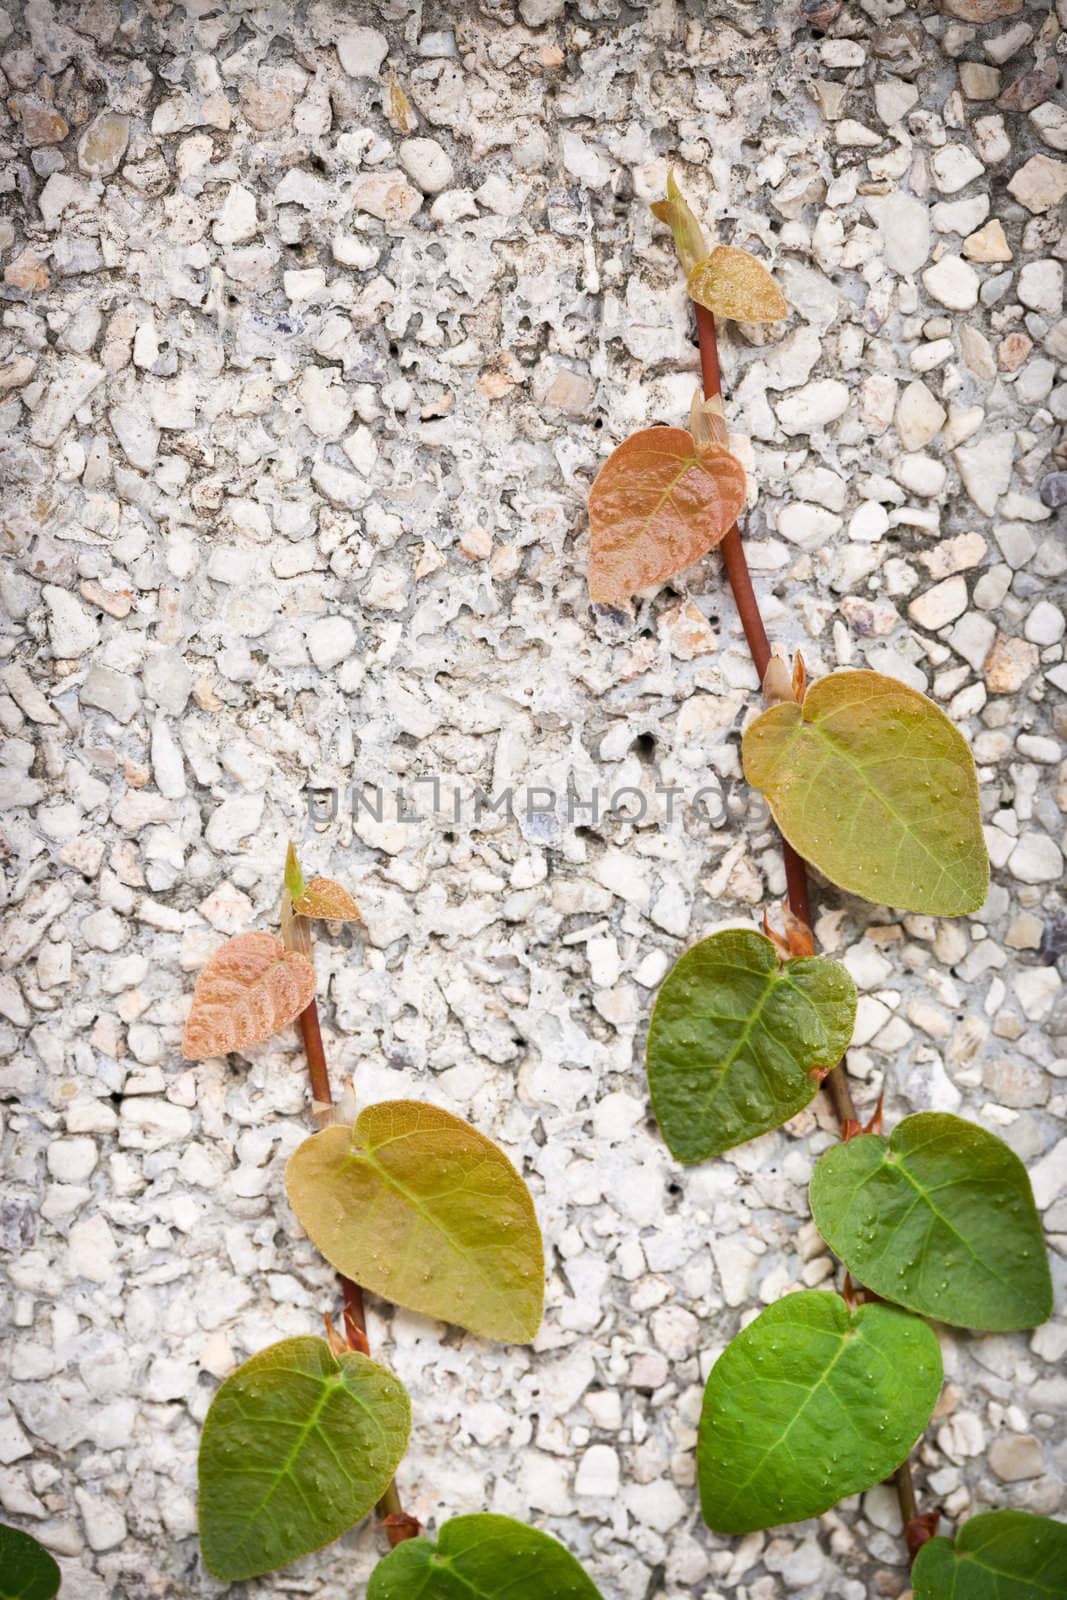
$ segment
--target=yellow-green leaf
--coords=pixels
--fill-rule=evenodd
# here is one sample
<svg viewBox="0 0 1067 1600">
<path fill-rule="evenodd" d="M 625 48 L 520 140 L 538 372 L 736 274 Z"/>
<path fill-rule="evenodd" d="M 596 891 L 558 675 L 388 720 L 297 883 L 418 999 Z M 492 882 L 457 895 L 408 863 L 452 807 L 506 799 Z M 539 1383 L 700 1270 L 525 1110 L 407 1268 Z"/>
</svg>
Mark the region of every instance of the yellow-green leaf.
<svg viewBox="0 0 1067 1600">
<path fill-rule="evenodd" d="M 273 1344 L 243 1364 L 218 1390 L 205 1419 L 199 1454 L 199 1528 L 205 1566 L 217 1577 L 233 1582 L 272 1571 L 336 1539 L 370 1510 L 387 1488 L 408 1443 L 411 1403 L 393 1373 L 356 1351 L 335 1356 L 323 1338 L 299 1337 Z"/>
<path fill-rule="evenodd" d="M 458 1325 L 482 1336 L 516 1343 L 533 1339 L 542 1316 L 544 1268 L 542 1240 L 532 1201 L 522 1178 L 498 1147 L 465 1122 L 434 1106 L 395 1100 L 365 1108 L 353 1127 L 332 1126 L 306 1140 L 291 1156 L 285 1176 L 291 1205 L 310 1238 L 335 1269 L 396 1304 Z"/>
<path fill-rule="evenodd" d="M 979 909 L 987 893 L 990 870 L 982 832 L 974 761 L 960 732 L 931 700 L 895 680 L 867 670 L 835 673 L 809 688 L 801 706 L 792 701 L 771 707 L 751 724 L 743 736 L 743 764 L 747 780 L 766 794 L 778 826 L 792 847 L 834 883 L 873 902 L 934 915 L 960 915 Z"/>
<path fill-rule="evenodd" d="M 300 915 L 312 918 L 336 921 L 361 921 L 358 906 L 350 894 L 343 886 L 331 879 L 316 877 L 307 882 L 301 895 L 294 899 L 293 910 Z"/>
<path fill-rule="evenodd" d="M 688 274 L 688 289 L 691 298 L 720 318 L 751 323 L 781 320 L 789 315 L 787 302 L 767 270 L 758 259 L 746 251 L 721 244 L 704 260 L 699 262 Z"/>
</svg>

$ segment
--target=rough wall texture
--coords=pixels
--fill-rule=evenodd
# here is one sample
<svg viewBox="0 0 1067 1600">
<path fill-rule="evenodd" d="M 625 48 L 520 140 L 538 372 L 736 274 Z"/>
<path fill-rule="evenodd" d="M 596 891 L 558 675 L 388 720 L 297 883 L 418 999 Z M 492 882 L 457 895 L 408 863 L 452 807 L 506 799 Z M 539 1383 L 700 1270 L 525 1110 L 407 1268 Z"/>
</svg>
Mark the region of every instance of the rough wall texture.
<svg viewBox="0 0 1067 1600">
<path fill-rule="evenodd" d="M 470 1115 L 525 1167 L 550 1246 L 548 1313 L 535 1349 L 495 1347 L 376 1305 L 372 1339 L 413 1391 L 416 1423 L 403 1494 L 424 1521 L 484 1506 L 540 1521 L 582 1554 L 607 1599 L 900 1595 L 908 1586 L 893 1496 L 879 1489 L 806 1526 L 729 1542 L 701 1527 L 693 1484 L 694 1425 L 708 1365 L 752 1309 L 834 1272 L 807 1216 L 806 1178 L 835 1131 L 825 1106 L 706 1167 L 680 1172 L 649 1123 L 640 1046 L 656 982 L 684 944 L 728 919 L 751 919 L 784 888 L 775 835 L 739 779 L 738 740 L 756 682 L 714 558 L 623 616 L 586 605 L 584 492 L 607 447 L 639 424 L 684 418 L 697 371 L 686 305 L 666 233 L 648 215 L 670 161 L 716 233 L 768 259 L 796 309 L 783 327 L 723 339 L 732 422 L 751 472 L 750 552 L 772 634 L 805 654 L 810 673 L 865 663 L 929 690 L 974 739 L 995 873 L 986 908 L 957 923 L 894 915 L 819 889 L 822 948 L 845 956 L 863 993 L 852 1071 L 861 1105 L 961 1109 L 1004 1136 L 1032 1167 L 1062 1297 L 1067 1212 L 1062 905 L 1065 548 L 1067 323 L 1062 317 L 1067 120 L 1057 83 L 1067 12 L 1009 0 L 789 5 L 537 0 L 453 4 L 1 0 L 0 409 L 8 630 L 0 676 L 3 763 L 2 1099 L 0 1505 L 63 1558 L 69 1600 L 218 1593 L 197 1562 L 194 1489 L 198 1427 L 220 1376 L 272 1338 L 317 1329 L 334 1287 L 282 1200 L 282 1161 L 307 1130 L 305 1075 L 294 1039 L 192 1069 L 177 1049 L 194 972 L 225 934 L 273 922 L 285 839 L 357 892 L 366 934 L 322 939 L 318 954 L 331 1063 L 366 1098 L 411 1094 Z M 990 1505 L 1064 1509 L 1067 1326 L 1061 1314 L 1031 1337 L 943 1335 L 948 1388 L 915 1462 L 921 1497 L 955 1519 Z M 358 1595 L 378 1547 L 370 1526 L 249 1594 Z M 474 813 L 477 787 L 514 793 L 517 816 Z M 338 816 L 308 821 L 312 786 L 343 790 Z M 359 782 L 389 790 L 381 819 L 348 803 Z"/>
</svg>

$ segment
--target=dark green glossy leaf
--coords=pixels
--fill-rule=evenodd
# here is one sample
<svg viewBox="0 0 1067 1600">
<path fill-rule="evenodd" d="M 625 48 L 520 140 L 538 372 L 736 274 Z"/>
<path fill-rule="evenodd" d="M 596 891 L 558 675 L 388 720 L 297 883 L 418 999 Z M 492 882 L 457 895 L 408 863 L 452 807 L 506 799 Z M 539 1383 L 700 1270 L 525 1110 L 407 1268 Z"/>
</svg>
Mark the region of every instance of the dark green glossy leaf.
<svg viewBox="0 0 1067 1600">
<path fill-rule="evenodd" d="M 712 1369 L 705 1392 L 696 1457 L 704 1521 L 718 1533 L 741 1533 L 804 1519 L 825 1511 L 846 1495 L 863 1491 L 887 1477 L 903 1461 L 932 1414 L 943 1376 L 938 1342 L 927 1324 L 893 1307 L 865 1303 L 852 1313 L 837 1294 L 804 1290 L 772 1305 L 735 1337 Z"/>
<path fill-rule="evenodd" d="M 199 1512 L 201 1547 L 206 1567 L 218 1578 L 235 1581 L 278 1569 L 336 1539 L 371 1509 L 387 1487 L 406 1448 L 410 1429 L 410 1403 L 396 1376 L 361 1354 L 348 1352 L 336 1358 L 324 1340 L 304 1336 L 275 1343 L 245 1363 L 218 1390 L 205 1421 L 199 1452 Z"/>
<path fill-rule="evenodd" d="M 811 1184 L 811 1206 L 819 1232 L 856 1278 L 874 1292 L 923 1315 L 961 1326 L 993 1332 L 1035 1327 L 1052 1313 L 1051 1284 L 1046 1250 L 1025 1166 L 1003 1141 L 974 1124 L 946 1113 L 921 1113 L 901 1121 L 889 1139 L 869 1133 L 830 1148 L 817 1163 Z"/>
<path fill-rule="evenodd" d="M 771 941 L 753 929 L 715 933 L 685 953 L 667 977 L 658 994 L 649 1032 L 646 1059 L 653 1109 L 672 1155 L 686 1164 L 698 1162 L 780 1125 L 813 1100 L 821 1076 L 839 1061 L 852 1037 L 857 997 L 852 978 L 840 964 L 817 956 L 781 962 Z"/>
<path fill-rule="evenodd" d="M 376 1567 L 370 1581 L 366 1600 L 601 1600 L 600 1594 L 573 1556 L 557 1540 L 507 1517 L 485 1514 L 456 1517 L 441 1527 L 436 1540 L 420 1538 L 402 1543 Z"/>
<path fill-rule="evenodd" d="M 912 1570 L 914 1600 L 1067 1600 L 1067 1524 L 1020 1511 L 1002 1510 L 977 1515 L 963 1524 L 954 1541 L 944 1538 L 931 1539 L 920 1548 Z"/>
<path fill-rule="evenodd" d="M 51 1555 L 27 1532 L 0 1524 L 0 1600 L 52 1600 L 59 1590 L 61 1579 L 60 1568 Z"/>
<path fill-rule="evenodd" d="M 766 794 L 777 824 L 794 848 L 838 886 L 875 902 L 937 915 L 960 915 L 980 908 L 988 890 L 989 866 L 981 826 L 974 761 L 962 734 L 930 699 L 895 680 L 870 671 L 836 672 L 809 687 L 801 707 L 792 701 L 773 706 L 756 718 L 743 735 L 743 764 L 747 780 Z"/>
</svg>

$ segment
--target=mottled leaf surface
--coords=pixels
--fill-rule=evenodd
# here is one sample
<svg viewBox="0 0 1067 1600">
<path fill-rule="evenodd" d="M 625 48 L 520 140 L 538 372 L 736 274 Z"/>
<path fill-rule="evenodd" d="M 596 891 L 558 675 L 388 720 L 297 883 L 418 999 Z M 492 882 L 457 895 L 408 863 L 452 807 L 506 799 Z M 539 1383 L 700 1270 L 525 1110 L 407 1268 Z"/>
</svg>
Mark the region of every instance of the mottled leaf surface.
<svg viewBox="0 0 1067 1600">
<path fill-rule="evenodd" d="M 61 1575 L 60 1568 L 52 1556 L 27 1532 L 0 1524 L 0 1600 L 52 1600 L 60 1589 Z"/>
<path fill-rule="evenodd" d="M 649 1030 L 646 1059 L 653 1108 L 669 1149 L 680 1162 L 695 1163 L 781 1125 L 810 1102 L 817 1092 L 819 1075 L 837 1064 L 851 1040 L 856 1008 L 856 991 L 848 971 L 835 961 L 814 957 L 781 962 L 772 942 L 754 930 L 726 930 L 704 939 L 681 957 L 660 988 Z"/>
<path fill-rule="evenodd" d="M 981 827 L 974 762 L 963 736 L 931 700 L 897 681 L 870 671 L 845 671 L 825 677 L 808 690 L 801 707 L 792 701 L 771 707 L 745 729 L 742 759 L 747 780 L 766 794 L 779 828 L 795 849 L 837 885 L 874 902 L 936 915 L 959 915 L 979 909 L 985 898 L 990 870 Z"/>
<path fill-rule="evenodd" d="M 711 1371 L 705 1392 L 697 1452 L 698 1475 L 704 1519 L 715 1532 L 741 1533 L 804 1519 L 822 1513 L 844 1497 L 880 1482 L 903 1461 L 931 1415 L 941 1385 L 942 1367 L 937 1339 L 925 1323 L 893 1307 L 865 1303 L 852 1313 L 837 1294 L 812 1291 L 793 1294 L 767 1308 L 730 1343 Z"/>
<path fill-rule="evenodd" d="M 361 919 L 358 907 L 352 896 L 344 887 L 333 880 L 316 876 L 306 883 L 302 893 L 293 903 L 293 910 L 300 915 L 312 918 L 339 921 L 357 921 Z"/>
<path fill-rule="evenodd" d="M 721 447 L 699 448 L 688 430 L 659 427 L 641 431 L 624 441 L 603 464 L 589 496 L 590 544 L 589 585 L 592 600 L 617 605 L 646 587 L 679 574 L 714 548 L 730 529 L 744 506 L 745 472 L 739 460 Z"/>
<path fill-rule="evenodd" d="M 286 950 L 280 941 L 268 932 L 251 932 L 231 938 L 211 957 L 197 980 L 182 1045 L 184 1057 L 196 1060 L 248 1049 L 272 1036 L 294 1020 L 314 997 L 315 975 L 312 963 L 301 953 Z"/>
<path fill-rule="evenodd" d="M 354 1127 L 332 1126 L 306 1140 L 291 1156 L 285 1175 L 290 1201 L 303 1227 L 326 1259 L 340 1272 L 398 1305 L 454 1323 L 484 1337 L 524 1343 L 535 1335 L 542 1316 L 544 1275 L 543 1246 L 533 1204 L 522 1178 L 498 1147 L 463 1121 L 438 1108 L 407 1100 L 372 1105 L 360 1114 Z"/>
<path fill-rule="evenodd" d="M 199 1517 L 202 1554 L 208 1570 L 223 1580 L 236 1581 L 275 1570 L 335 1540 L 373 1507 L 389 1484 L 408 1443 L 411 1406 L 405 1390 L 393 1374 L 361 1354 L 349 1351 L 336 1358 L 324 1340 L 303 1336 L 274 1344 L 247 1361 L 219 1388 L 205 1419 L 199 1451 Z"/>
<path fill-rule="evenodd" d="M 1051 1315 L 1052 1291 L 1046 1250 L 1027 1172 L 1021 1161 L 1003 1141 L 973 1123 L 946 1113 L 921 1113 L 904 1119 L 889 1136 L 864 1134 L 823 1153 L 811 1181 L 811 1208 L 819 1232 L 856 1278 L 874 1292 L 923 1315 L 976 1330 L 1003 1331 L 1034 1327 Z"/>
<path fill-rule="evenodd" d="M 786 300 L 763 264 L 749 252 L 730 246 L 720 245 L 704 260 L 696 264 L 688 276 L 688 289 L 691 298 L 720 318 L 752 323 L 781 320 L 789 315 L 789 309 Z"/>
<path fill-rule="evenodd" d="M 478 1514 L 454 1518 L 442 1526 L 435 1541 L 424 1537 L 402 1543 L 374 1569 L 368 1589 L 367 1600 L 601 1600 L 600 1594 L 574 1557 L 556 1539 L 504 1516 Z"/>
<path fill-rule="evenodd" d="M 974 1516 L 962 1525 L 954 1541 L 939 1537 L 922 1544 L 913 1566 L 912 1577 L 915 1600 L 1067 1600 L 1067 1524 L 1017 1510 L 1000 1510 Z"/>
</svg>

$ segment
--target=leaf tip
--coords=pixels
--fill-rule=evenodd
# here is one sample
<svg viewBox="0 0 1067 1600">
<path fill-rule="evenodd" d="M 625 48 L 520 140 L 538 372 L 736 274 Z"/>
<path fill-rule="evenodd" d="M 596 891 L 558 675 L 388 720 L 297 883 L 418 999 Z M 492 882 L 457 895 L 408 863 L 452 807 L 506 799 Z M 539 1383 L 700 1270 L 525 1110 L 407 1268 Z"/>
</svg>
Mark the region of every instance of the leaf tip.
<svg viewBox="0 0 1067 1600">
<path fill-rule="evenodd" d="M 284 884 L 291 900 L 294 904 L 303 897 L 305 890 L 305 879 L 292 841 L 288 842 L 284 872 Z"/>
</svg>

